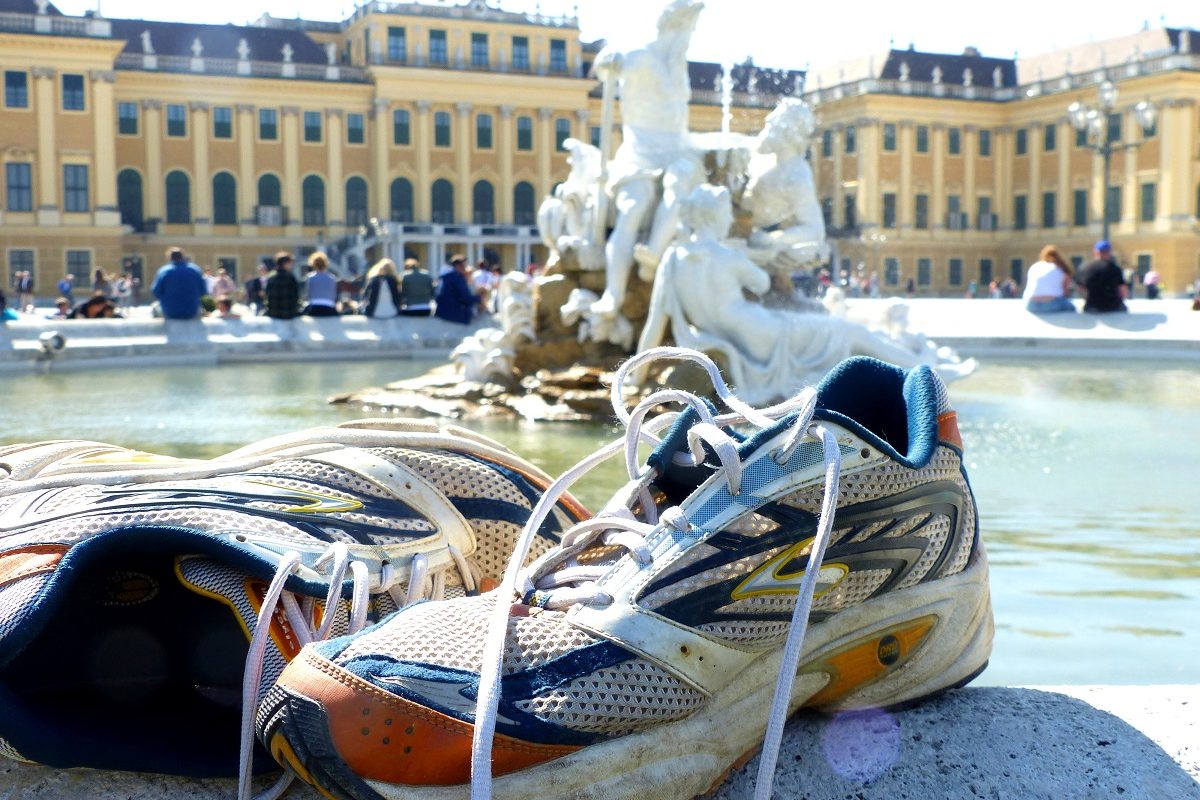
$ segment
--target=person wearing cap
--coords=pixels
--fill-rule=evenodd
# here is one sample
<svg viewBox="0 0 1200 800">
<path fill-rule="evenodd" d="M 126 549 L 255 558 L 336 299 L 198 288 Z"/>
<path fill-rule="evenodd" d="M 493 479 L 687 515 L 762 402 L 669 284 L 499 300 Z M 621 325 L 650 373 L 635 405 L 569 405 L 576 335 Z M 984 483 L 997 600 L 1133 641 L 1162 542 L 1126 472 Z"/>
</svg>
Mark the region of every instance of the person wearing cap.
<svg viewBox="0 0 1200 800">
<path fill-rule="evenodd" d="M 1118 312 L 1127 310 L 1124 302 L 1127 292 L 1127 286 L 1122 272 L 1113 259 L 1111 243 L 1106 240 L 1100 240 L 1094 247 L 1095 259 L 1084 266 L 1077 275 L 1076 282 L 1084 290 L 1086 298 L 1083 310 L 1087 312 Z"/>
<path fill-rule="evenodd" d="M 275 255 L 275 272 L 268 277 L 264 289 L 264 298 L 265 316 L 277 319 L 293 319 L 298 315 L 299 303 L 299 284 L 290 269 L 294 259 L 291 253 L 281 251 Z"/>
<path fill-rule="evenodd" d="M 440 280 L 437 291 L 435 316 L 460 324 L 469 324 L 474 310 L 480 299 L 470 288 L 467 281 L 467 260 L 463 255 L 457 254 L 451 257 L 450 265 L 444 269 L 439 276 Z"/>
<path fill-rule="evenodd" d="M 201 303 L 201 297 L 207 293 L 207 287 L 203 275 L 198 267 L 190 263 L 180 248 L 172 247 L 167 250 L 168 263 L 162 266 L 157 273 L 151 289 L 153 295 L 159 302 L 163 317 L 169 319 L 195 319 L 199 314 Z"/>
</svg>

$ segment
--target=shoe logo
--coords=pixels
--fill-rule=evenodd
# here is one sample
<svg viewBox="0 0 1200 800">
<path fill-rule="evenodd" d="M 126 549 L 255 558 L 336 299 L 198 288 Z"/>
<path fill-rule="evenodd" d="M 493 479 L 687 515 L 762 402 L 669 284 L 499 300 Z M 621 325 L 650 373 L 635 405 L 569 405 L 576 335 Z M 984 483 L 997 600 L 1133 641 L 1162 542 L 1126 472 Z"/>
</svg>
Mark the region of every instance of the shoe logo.
<svg viewBox="0 0 1200 800">
<path fill-rule="evenodd" d="M 159 583 L 151 577 L 140 572 L 128 571 L 118 571 L 105 576 L 85 588 L 86 595 L 96 604 L 109 607 L 125 607 L 138 605 L 151 601 L 159 592 Z"/>
<path fill-rule="evenodd" d="M 763 563 L 735 588 L 731 594 L 733 601 L 756 596 L 796 594 L 806 573 L 805 569 L 785 573 L 786 566 L 798 558 L 806 558 L 802 553 L 809 548 L 813 540 L 809 538 L 796 544 Z M 818 575 L 814 598 L 822 596 L 837 587 L 850 571 L 847 565 L 839 563 L 822 565 Z"/>
<path fill-rule="evenodd" d="M 877 647 L 877 657 L 880 663 L 885 666 L 891 666 L 900 658 L 901 652 L 901 645 L 896 636 L 889 634 L 879 640 Z"/>
<path fill-rule="evenodd" d="M 265 499 L 288 499 L 309 501 L 306 505 L 283 509 L 287 513 L 334 513 L 355 511 L 362 508 L 363 504 L 359 501 L 332 496 L 309 491 L 280 487 L 266 482 L 253 480 L 248 482 L 270 488 L 277 493 Z"/>
<path fill-rule="evenodd" d="M 409 676 L 378 676 L 377 681 L 400 689 L 405 693 L 422 700 L 427 700 L 461 717 L 470 719 L 475 716 L 477 701 L 463 694 L 464 690 L 474 689 L 474 683 L 467 681 L 439 681 Z M 498 722 L 514 725 L 519 724 L 498 712 L 496 718 Z"/>
</svg>

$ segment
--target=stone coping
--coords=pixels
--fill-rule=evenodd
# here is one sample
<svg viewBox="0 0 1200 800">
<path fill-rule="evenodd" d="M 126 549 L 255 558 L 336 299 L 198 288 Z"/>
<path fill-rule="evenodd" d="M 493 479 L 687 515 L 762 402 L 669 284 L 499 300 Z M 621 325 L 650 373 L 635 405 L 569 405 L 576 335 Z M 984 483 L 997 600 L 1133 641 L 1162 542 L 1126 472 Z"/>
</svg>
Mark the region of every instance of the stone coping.
<svg viewBox="0 0 1200 800">
<path fill-rule="evenodd" d="M 864 712 L 836 716 L 800 715 L 788 725 L 775 782 L 775 797 L 790 800 L 922 800 L 929 798 L 981 798 L 1035 800 L 1078 800 L 1119 797 L 1188 800 L 1200 799 L 1200 686 L 974 687 L 953 691 L 900 711 Z M 91 770 L 56 770 L 0 760 L 0 797 L 43 798 L 225 800 L 236 793 L 233 780 L 198 780 Z M 712 795 L 713 800 L 740 800 L 751 797 L 758 761 L 755 757 Z M 306 786 L 295 786 L 287 796 L 293 800 L 318 800 L 318 794 Z"/>
</svg>

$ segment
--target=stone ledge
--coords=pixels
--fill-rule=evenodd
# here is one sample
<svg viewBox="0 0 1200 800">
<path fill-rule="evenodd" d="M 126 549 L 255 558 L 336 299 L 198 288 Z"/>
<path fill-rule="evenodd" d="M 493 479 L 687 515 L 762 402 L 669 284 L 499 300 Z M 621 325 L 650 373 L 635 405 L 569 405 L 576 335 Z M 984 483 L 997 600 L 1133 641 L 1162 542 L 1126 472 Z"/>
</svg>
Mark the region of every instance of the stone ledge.
<svg viewBox="0 0 1200 800">
<path fill-rule="evenodd" d="M 1200 686 L 1117 686 L 1024 688 L 974 687 L 951 692 L 905 710 L 836 716 L 801 715 L 788 725 L 775 782 L 775 796 L 787 800 L 938 800 L 942 798 L 993 798 L 997 800 L 1086 800 L 1118 797 L 1184 800 L 1200 799 Z M 0 798 L 123 800 L 134 798 L 224 800 L 235 795 L 232 780 L 194 780 L 123 773 L 49 769 L 0 760 Z M 757 762 L 755 758 L 718 789 L 711 800 L 740 800 L 751 797 Z M 286 796 L 295 800 L 318 800 L 317 792 L 299 785 Z"/>
</svg>

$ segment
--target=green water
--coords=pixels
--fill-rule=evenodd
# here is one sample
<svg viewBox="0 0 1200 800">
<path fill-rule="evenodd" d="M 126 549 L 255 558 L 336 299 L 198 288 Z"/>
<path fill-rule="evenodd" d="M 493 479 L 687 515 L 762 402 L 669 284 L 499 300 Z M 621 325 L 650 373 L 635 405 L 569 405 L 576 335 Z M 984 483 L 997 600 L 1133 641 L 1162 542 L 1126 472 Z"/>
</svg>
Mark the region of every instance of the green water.
<svg viewBox="0 0 1200 800">
<path fill-rule="evenodd" d="M 1036 366 L 991 361 L 950 389 L 960 417 L 969 469 L 990 558 L 997 636 L 991 665 L 980 681 L 992 684 L 1200 683 L 1200 629 L 1195 612 L 1200 595 L 1200 519 L 1194 507 L 1200 460 L 1200 372 L 1165 365 L 1128 363 L 1106 366 L 1053 363 Z M 0 443 L 59 438 L 90 438 L 178 456 L 210 456 L 267 436 L 363 416 L 362 409 L 326 405 L 326 396 L 421 373 L 431 364 L 393 360 L 379 363 L 239 365 L 208 369 L 175 368 L 0 378 Z M 554 474 L 620 432 L 611 426 L 490 422 L 474 425 Z M 622 471 L 615 461 L 576 494 L 594 509 L 621 480 Z"/>
</svg>

